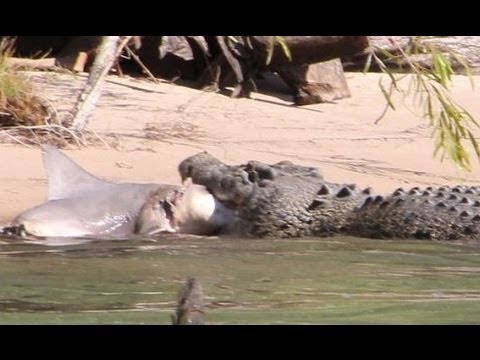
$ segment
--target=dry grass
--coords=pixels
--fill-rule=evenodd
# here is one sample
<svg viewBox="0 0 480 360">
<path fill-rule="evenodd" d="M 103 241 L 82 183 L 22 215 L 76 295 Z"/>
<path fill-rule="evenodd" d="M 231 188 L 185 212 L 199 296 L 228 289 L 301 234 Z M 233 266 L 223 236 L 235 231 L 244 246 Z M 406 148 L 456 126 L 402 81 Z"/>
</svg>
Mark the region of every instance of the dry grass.
<svg viewBox="0 0 480 360">
<path fill-rule="evenodd" d="M 68 127 L 67 119 L 61 120 L 52 104 L 47 100 L 37 95 L 28 81 L 17 68 L 7 65 L 7 59 L 14 54 L 14 40 L 4 38 L 0 43 L 0 142 L 17 143 L 28 147 L 46 143 L 52 144 L 58 147 L 63 148 L 70 144 L 75 144 L 79 146 L 97 143 L 108 144 L 96 134 L 88 130 L 82 131 L 74 131 Z"/>
<path fill-rule="evenodd" d="M 48 103 L 48 102 L 33 93 L 32 88 L 26 79 L 13 67 L 7 65 L 7 59 L 14 54 L 14 42 L 4 38 L 0 43 L 0 128 L 7 128 L 17 126 L 31 126 L 48 125 L 56 122 L 56 113 Z"/>
</svg>

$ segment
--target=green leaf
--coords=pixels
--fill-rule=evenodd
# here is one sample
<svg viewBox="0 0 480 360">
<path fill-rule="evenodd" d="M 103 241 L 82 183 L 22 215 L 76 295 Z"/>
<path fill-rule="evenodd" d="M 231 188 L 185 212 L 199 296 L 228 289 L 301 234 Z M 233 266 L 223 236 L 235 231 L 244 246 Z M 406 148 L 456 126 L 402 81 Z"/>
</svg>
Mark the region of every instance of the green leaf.
<svg viewBox="0 0 480 360">
<path fill-rule="evenodd" d="M 233 42 L 236 43 L 240 42 L 239 41 L 236 36 L 228 36 L 227 38 Z"/>
<path fill-rule="evenodd" d="M 367 73 L 370 68 L 373 55 L 371 52 L 370 54 L 368 54 L 364 67 L 362 71 L 364 74 Z"/>
<path fill-rule="evenodd" d="M 437 80 L 443 87 L 448 88 L 448 83 L 451 79 L 452 69 L 449 63 L 441 53 L 437 51 L 432 51 L 432 59 L 434 71 L 433 75 L 437 78 Z"/>
<path fill-rule="evenodd" d="M 270 37 L 269 41 L 267 44 L 267 54 L 266 65 L 269 65 L 271 61 L 273 55 L 274 47 L 274 37 Z"/>
<path fill-rule="evenodd" d="M 292 61 L 292 56 L 289 48 L 284 38 L 280 36 L 276 36 L 275 39 L 281 46 L 285 54 L 289 61 Z"/>
<path fill-rule="evenodd" d="M 468 135 L 475 152 L 477 157 L 479 160 L 480 162 L 480 148 L 478 143 L 476 139 L 472 133 L 470 132 L 472 131 L 468 131 Z"/>
<path fill-rule="evenodd" d="M 385 56 L 387 59 L 391 60 L 399 58 L 401 58 L 401 56 L 397 55 L 395 55 L 392 53 L 382 48 L 378 47 L 374 47 L 375 52 L 378 52 Z"/>
<path fill-rule="evenodd" d="M 387 92 L 383 86 L 380 79 L 379 84 L 379 86 L 387 102 L 388 106 L 394 110 L 396 110 L 391 98 L 391 89 L 390 92 Z"/>
<path fill-rule="evenodd" d="M 426 105 L 427 108 L 426 115 L 430 121 L 430 126 L 434 125 L 433 124 L 434 116 L 433 109 L 432 100 L 431 96 L 427 96 L 427 100 Z"/>
<path fill-rule="evenodd" d="M 475 85 L 474 80 L 470 67 L 466 61 L 461 57 L 459 56 L 454 52 L 451 53 L 451 54 L 455 59 L 455 60 L 459 62 L 459 64 L 463 67 L 465 72 L 469 79 L 471 86 L 472 90 L 476 89 L 475 88 Z"/>
<path fill-rule="evenodd" d="M 469 130 L 471 126 L 480 127 L 479 122 L 464 108 L 456 103 L 450 95 L 449 89 L 454 73 L 451 59 L 456 59 L 463 65 L 474 90 L 474 85 L 469 68 L 465 61 L 454 54 L 446 54 L 433 45 L 419 43 L 419 38 L 412 38 L 411 44 L 405 49 L 397 48 L 399 54 L 409 66 L 411 74 L 406 92 L 400 86 L 400 82 L 404 77 L 395 77 L 386 64 L 387 61 L 395 61 L 399 59 L 399 55 L 395 55 L 390 52 L 377 49 L 376 51 L 386 57 L 384 62 L 374 52 L 372 56 L 382 72 L 390 78 L 391 82 L 388 92 L 380 80 L 379 87 L 386 100 L 386 107 L 382 117 L 389 108 L 395 109 L 392 98 L 393 92 L 400 93 L 405 101 L 405 96 L 413 96 L 414 104 L 418 104 L 423 111 L 422 117 L 429 120 L 429 125 L 433 128 L 434 144 L 434 156 L 440 155 L 442 161 L 446 156 L 460 168 L 470 171 L 470 165 L 469 154 L 464 145 L 465 140 L 471 143 L 478 159 L 480 160 L 480 148 L 473 133 Z M 412 62 L 410 55 L 421 54 L 431 54 L 432 67 L 428 67 Z M 369 68 L 370 64 L 365 65 L 364 71 Z"/>
<path fill-rule="evenodd" d="M 292 61 L 292 58 L 290 50 L 284 38 L 280 36 L 271 36 L 268 43 L 267 44 L 267 54 L 266 65 L 270 64 L 272 59 L 275 46 L 276 42 L 280 44 L 285 55 L 289 61 Z"/>
<path fill-rule="evenodd" d="M 372 55 L 375 61 L 383 73 L 387 74 L 389 77 L 392 83 L 393 87 L 397 90 L 398 90 L 397 86 L 397 82 L 392 72 L 392 71 L 389 70 L 382 60 L 378 58 L 374 53 L 373 55 Z"/>
</svg>

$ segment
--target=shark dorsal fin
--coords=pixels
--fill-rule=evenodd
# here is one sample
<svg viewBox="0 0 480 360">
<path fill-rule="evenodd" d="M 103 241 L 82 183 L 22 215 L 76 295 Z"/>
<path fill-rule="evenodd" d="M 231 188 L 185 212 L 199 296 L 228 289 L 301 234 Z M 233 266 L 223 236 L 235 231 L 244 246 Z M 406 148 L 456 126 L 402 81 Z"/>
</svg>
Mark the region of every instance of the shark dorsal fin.
<svg viewBox="0 0 480 360">
<path fill-rule="evenodd" d="M 102 180 L 89 173 L 78 165 L 63 153 L 51 145 L 42 145 L 42 153 L 44 166 L 48 181 L 48 200 L 52 200 L 70 198 L 84 195 L 89 192 L 106 190 L 116 185 Z"/>
</svg>

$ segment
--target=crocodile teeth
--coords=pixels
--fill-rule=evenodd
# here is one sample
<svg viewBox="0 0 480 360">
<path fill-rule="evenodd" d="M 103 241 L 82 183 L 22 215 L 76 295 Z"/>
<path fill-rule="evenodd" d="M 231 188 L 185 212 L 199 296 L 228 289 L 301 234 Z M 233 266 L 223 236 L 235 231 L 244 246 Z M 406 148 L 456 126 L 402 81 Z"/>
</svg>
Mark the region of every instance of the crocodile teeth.
<svg viewBox="0 0 480 360">
<path fill-rule="evenodd" d="M 470 202 L 471 201 L 467 198 L 465 197 L 464 196 L 460 202 L 461 203 L 465 204 L 469 204 Z"/>
</svg>

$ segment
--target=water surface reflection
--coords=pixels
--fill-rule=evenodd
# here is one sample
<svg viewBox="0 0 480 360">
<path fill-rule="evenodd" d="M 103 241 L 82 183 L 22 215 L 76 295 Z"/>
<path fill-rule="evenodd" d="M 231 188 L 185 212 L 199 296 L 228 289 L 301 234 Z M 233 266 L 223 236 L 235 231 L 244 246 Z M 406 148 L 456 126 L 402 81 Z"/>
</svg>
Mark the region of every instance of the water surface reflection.
<svg viewBox="0 0 480 360">
<path fill-rule="evenodd" d="M 175 305 L 178 290 L 188 276 L 196 276 L 202 282 L 209 324 L 239 324 L 250 323 L 273 324 L 293 323 L 297 324 L 418 323 L 480 323 L 480 247 L 467 245 L 441 244 L 428 241 L 392 241 L 363 239 L 347 237 L 284 239 L 228 239 L 166 235 L 159 238 L 87 241 L 78 239 L 74 243 L 62 244 L 56 238 L 53 246 L 26 240 L 0 238 L 0 323 L 85 324 L 168 324 Z"/>
</svg>

